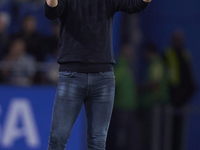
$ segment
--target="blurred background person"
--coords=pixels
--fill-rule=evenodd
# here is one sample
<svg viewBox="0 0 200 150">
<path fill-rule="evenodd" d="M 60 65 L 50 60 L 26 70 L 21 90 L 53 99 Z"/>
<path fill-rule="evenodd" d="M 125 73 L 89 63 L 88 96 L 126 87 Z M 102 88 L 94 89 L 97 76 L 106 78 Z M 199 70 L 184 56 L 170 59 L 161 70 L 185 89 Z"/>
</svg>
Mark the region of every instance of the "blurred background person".
<svg viewBox="0 0 200 150">
<path fill-rule="evenodd" d="M 34 56 L 37 61 L 44 61 L 45 53 L 46 55 L 47 51 L 45 47 L 45 41 L 42 35 L 38 33 L 37 28 L 37 21 L 34 15 L 30 14 L 25 14 L 27 15 L 23 16 L 22 22 L 20 28 L 20 30 L 15 33 L 11 35 L 11 40 L 14 36 L 14 38 L 17 36 L 23 38 L 25 41 L 26 45 L 27 49 L 26 47 L 27 52 L 33 56 Z"/>
<path fill-rule="evenodd" d="M 182 150 L 183 140 L 183 130 L 185 117 L 183 113 L 183 109 L 188 105 L 191 99 L 191 97 L 195 91 L 195 87 L 191 61 L 191 57 L 190 52 L 186 50 L 185 45 L 184 35 L 183 31 L 179 30 L 176 30 L 172 35 L 171 41 L 171 45 L 168 47 L 166 49 L 165 55 L 167 66 L 169 76 L 170 92 L 170 102 L 174 109 L 173 117 L 172 134 L 172 150 Z"/>
<path fill-rule="evenodd" d="M 5 46 L 8 40 L 9 36 L 8 31 L 7 33 L 7 29 L 10 23 L 10 17 L 8 13 L 4 12 L 0 12 L 0 59 L 1 59 L 3 55 L 5 50 Z"/>
<path fill-rule="evenodd" d="M 144 59 L 146 63 L 144 68 L 144 75 L 142 80 L 142 84 L 139 87 L 140 98 L 139 103 L 139 110 L 140 108 L 139 114 L 141 121 L 141 127 L 142 141 L 146 143 L 142 145 L 142 150 L 155 150 L 154 145 L 154 140 L 157 140 L 155 144 L 164 142 L 162 140 L 163 135 L 161 135 L 161 131 L 156 131 L 156 130 L 160 130 L 157 128 L 155 131 L 154 129 L 155 124 L 158 124 L 158 127 L 162 126 L 161 122 L 159 117 L 161 112 L 157 112 L 160 113 L 155 115 L 154 117 L 154 112 L 156 108 L 161 108 L 166 105 L 169 101 L 168 86 L 166 73 L 166 69 L 163 58 L 162 57 L 158 51 L 155 44 L 151 42 L 148 42 L 143 45 L 143 51 Z M 160 148 L 162 147 L 158 146 L 160 150 Z"/>
<path fill-rule="evenodd" d="M 137 133 L 137 122 L 136 118 L 137 100 L 138 100 L 137 96 L 137 92 L 135 80 L 134 64 L 135 58 L 135 52 L 133 48 L 130 44 L 124 44 L 122 47 L 119 58 L 118 57 L 117 62 L 115 68 L 116 88 L 114 106 L 111 122 L 109 131 L 108 136 L 108 141 L 107 146 L 108 150 L 138 150 L 139 138 L 138 134 Z"/>
<path fill-rule="evenodd" d="M 8 53 L 3 59 L 4 68 L 2 70 L 1 74 L 4 80 L 4 83 L 17 85 L 22 86 L 30 85 L 33 84 L 33 80 L 36 70 L 36 62 L 34 58 L 35 57 L 33 57 L 27 53 L 26 48 L 26 44 L 24 39 L 22 38 L 16 37 L 11 43 L 9 48 Z"/>
<path fill-rule="evenodd" d="M 26 51 L 34 57 L 37 62 L 44 62 L 45 60 L 46 55 L 47 55 L 51 48 L 50 48 L 46 46 L 49 41 L 40 34 L 38 33 L 37 28 L 37 20 L 34 15 L 31 14 L 27 14 L 23 17 L 20 31 L 19 31 L 13 35 L 15 36 L 13 37 L 18 36 L 24 39 L 26 44 Z M 34 81 L 32 81 L 36 84 L 43 84 L 45 83 L 44 74 L 44 70 L 42 70 L 38 69 L 34 78 Z M 12 35 L 11 38 L 12 40 Z"/>
</svg>

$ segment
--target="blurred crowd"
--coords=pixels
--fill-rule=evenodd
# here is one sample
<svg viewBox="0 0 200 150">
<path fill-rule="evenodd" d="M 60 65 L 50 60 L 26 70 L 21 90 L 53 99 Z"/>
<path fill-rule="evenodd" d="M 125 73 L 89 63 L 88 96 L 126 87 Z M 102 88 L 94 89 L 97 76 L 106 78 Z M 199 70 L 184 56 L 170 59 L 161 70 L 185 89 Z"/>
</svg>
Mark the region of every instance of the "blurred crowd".
<svg viewBox="0 0 200 150">
<path fill-rule="evenodd" d="M 108 138 L 108 150 L 183 150 L 184 146 L 186 110 L 194 93 L 196 88 L 193 75 L 191 57 L 185 46 L 184 34 L 183 31 L 178 30 L 174 32 L 169 40 L 169 46 L 164 49 L 166 50 L 158 50 L 156 45 L 151 41 L 144 42 L 140 49 L 142 55 L 139 63 L 144 63 L 141 65 L 137 65 L 136 58 L 139 57 L 136 53 L 135 47 L 129 43 L 125 43 L 122 47 L 120 55 L 115 66 L 116 86 L 116 91 L 114 108 Z M 139 75 L 140 81 L 137 81 L 138 77 Z M 139 66 L 139 70 L 135 68 Z"/>
<path fill-rule="evenodd" d="M 26 86 L 26 85 L 39 84 L 56 84 L 57 80 L 58 65 L 56 63 L 57 48 L 59 36 L 59 26 L 57 21 L 53 21 L 51 22 L 46 20 L 42 23 L 44 27 L 50 28 L 49 32 L 45 31 L 43 33 L 39 31 L 40 27 L 39 23 L 43 21 L 43 0 L 33 1 L 17 0 L 15 1 L 1 1 L 0 10 L 0 83 L 2 83 Z"/>
</svg>

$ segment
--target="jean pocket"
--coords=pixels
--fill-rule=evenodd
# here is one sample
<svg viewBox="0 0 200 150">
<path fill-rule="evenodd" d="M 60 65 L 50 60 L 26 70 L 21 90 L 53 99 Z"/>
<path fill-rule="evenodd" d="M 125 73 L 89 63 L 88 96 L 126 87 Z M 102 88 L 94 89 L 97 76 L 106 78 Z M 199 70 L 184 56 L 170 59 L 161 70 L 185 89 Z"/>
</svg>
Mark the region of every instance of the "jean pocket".
<svg viewBox="0 0 200 150">
<path fill-rule="evenodd" d="M 106 72 L 100 72 L 100 73 L 104 78 L 111 79 L 115 79 L 115 76 L 113 71 L 110 71 Z"/>
<path fill-rule="evenodd" d="M 59 74 L 59 76 L 68 77 L 73 77 L 75 73 L 76 72 L 66 71 L 60 71 Z"/>
</svg>

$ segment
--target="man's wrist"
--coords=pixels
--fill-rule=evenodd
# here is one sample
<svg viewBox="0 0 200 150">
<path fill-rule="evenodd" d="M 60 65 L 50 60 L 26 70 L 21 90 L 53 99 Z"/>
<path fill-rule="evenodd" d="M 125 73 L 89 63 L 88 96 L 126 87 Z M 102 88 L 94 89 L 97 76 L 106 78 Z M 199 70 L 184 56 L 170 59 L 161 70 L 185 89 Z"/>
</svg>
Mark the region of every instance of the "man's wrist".
<svg viewBox="0 0 200 150">
<path fill-rule="evenodd" d="M 150 0 L 143 0 L 143 1 L 148 3 L 152 1 Z"/>
</svg>

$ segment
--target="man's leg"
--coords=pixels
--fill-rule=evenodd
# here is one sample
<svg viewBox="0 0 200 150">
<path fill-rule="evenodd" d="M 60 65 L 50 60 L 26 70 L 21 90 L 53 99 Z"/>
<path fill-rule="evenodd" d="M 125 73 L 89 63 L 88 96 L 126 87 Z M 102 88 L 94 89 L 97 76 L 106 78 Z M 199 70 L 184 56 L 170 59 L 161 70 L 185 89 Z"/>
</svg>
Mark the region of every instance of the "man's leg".
<svg viewBox="0 0 200 150">
<path fill-rule="evenodd" d="M 115 83 L 114 74 L 113 72 L 104 72 L 106 73 L 96 74 L 89 74 L 88 77 L 89 85 L 88 96 L 85 102 L 86 115 L 87 117 L 88 130 L 87 135 L 88 133 L 87 140 L 88 150 L 105 150 L 107 134 L 111 117 L 114 100 Z"/>
<path fill-rule="evenodd" d="M 84 74 L 73 73 L 69 72 L 60 72 L 59 75 L 59 80 L 57 88 L 56 96 L 54 104 L 52 119 L 51 129 L 49 141 L 49 145 L 48 150 L 64 150 L 66 144 L 71 132 L 72 127 L 76 120 L 82 107 L 85 96 L 87 84 L 86 80 L 86 76 L 84 76 Z"/>
</svg>

